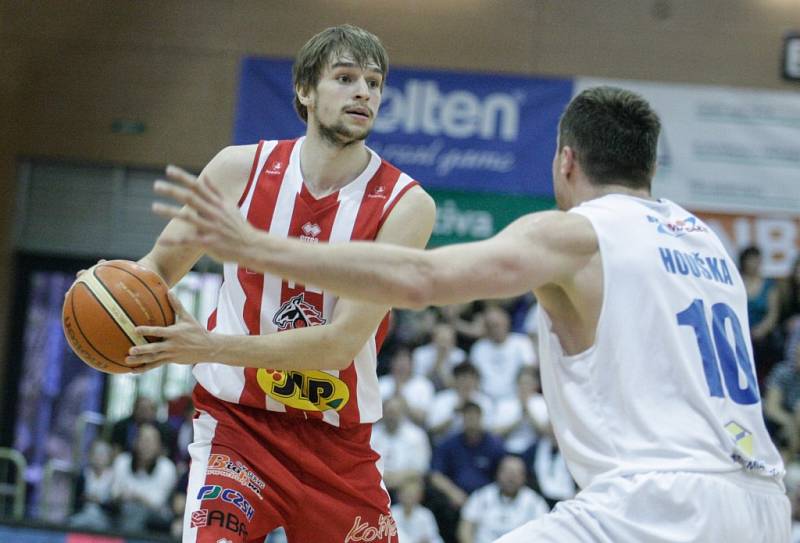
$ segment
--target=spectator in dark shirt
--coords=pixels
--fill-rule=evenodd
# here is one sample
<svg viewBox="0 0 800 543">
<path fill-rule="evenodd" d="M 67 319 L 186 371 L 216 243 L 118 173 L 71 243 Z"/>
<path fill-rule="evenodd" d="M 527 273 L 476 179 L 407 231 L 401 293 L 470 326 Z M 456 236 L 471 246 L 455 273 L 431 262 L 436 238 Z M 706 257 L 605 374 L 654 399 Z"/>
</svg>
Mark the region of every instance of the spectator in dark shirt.
<svg viewBox="0 0 800 543">
<path fill-rule="evenodd" d="M 498 437 L 484 430 L 480 405 L 468 401 L 462 408 L 464 427 L 462 432 L 453 435 L 441 442 L 435 449 L 432 464 L 431 483 L 448 497 L 454 506 L 461 507 L 471 492 L 491 482 L 499 462 L 505 453 L 502 442 Z"/>
<path fill-rule="evenodd" d="M 467 400 L 460 409 L 463 420 L 463 430 L 446 438 L 435 447 L 432 461 L 430 479 L 430 498 L 425 504 L 433 511 L 440 523 L 441 534 L 445 541 L 454 541 L 460 511 L 470 493 L 492 481 L 498 465 L 505 453 L 501 439 L 484 430 L 481 407 L 476 403 Z"/>
<path fill-rule="evenodd" d="M 133 449 L 133 444 L 139 431 L 139 427 L 143 424 L 151 424 L 155 426 L 161 435 L 161 441 L 166 448 L 165 452 L 170 458 L 174 458 L 174 440 L 173 433 L 168 425 L 157 420 L 157 406 L 154 400 L 145 396 L 139 396 L 135 401 L 133 411 L 129 417 L 120 420 L 113 425 L 111 435 L 111 442 L 117 454 L 124 451 L 131 452 Z"/>
<path fill-rule="evenodd" d="M 793 455 L 800 451 L 800 427 L 797 423 L 800 419 L 800 359 L 800 348 L 796 348 L 792 354 L 792 358 L 776 364 L 767 378 L 767 390 L 764 405 L 765 414 L 768 420 L 768 424 L 781 448 L 788 448 L 788 452 Z"/>
</svg>

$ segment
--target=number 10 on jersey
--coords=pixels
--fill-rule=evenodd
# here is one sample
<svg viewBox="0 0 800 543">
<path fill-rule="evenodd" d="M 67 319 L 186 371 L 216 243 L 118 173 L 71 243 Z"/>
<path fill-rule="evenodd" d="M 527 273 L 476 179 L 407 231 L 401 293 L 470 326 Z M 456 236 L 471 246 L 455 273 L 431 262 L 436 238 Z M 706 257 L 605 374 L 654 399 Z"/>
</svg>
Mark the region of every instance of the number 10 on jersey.
<svg viewBox="0 0 800 543">
<path fill-rule="evenodd" d="M 678 325 L 691 327 L 695 335 L 702 360 L 704 374 L 711 396 L 725 397 L 725 388 L 730 399 L 739 404 L 753 404 L 759 402 L 759 395 L 752 364 L 747 349 L 747 340 L 744 336 L 739 320 L 735 312 L 729 305 L 722 303 L 714 304 L 711 308 L 711 327 L 709 325 L 704 302 L 700 299 L 694 299 L 691 305 L 676 315 Z M 739 369 L 744 374 L 747 384 L 745 388 L 740 388 Z M 733 335 L 733 342 L 729 336 L 728 324 Z"/>
</svg>

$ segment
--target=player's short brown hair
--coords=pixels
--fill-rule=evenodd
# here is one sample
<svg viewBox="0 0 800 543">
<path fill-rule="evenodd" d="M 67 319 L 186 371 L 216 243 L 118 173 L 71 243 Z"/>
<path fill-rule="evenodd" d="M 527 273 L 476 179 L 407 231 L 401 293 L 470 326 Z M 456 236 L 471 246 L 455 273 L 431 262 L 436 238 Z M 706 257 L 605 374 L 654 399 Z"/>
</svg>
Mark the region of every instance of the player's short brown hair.
<svg viewBox="0 0 800 543">
<path fill-rule="evenodd" d="M 345 24 L 326 29 L 314 36 L 302 47 L 298 53 L 293 66 L 293 83 L 295 91 L 294 106 L 298 114 L 304 122 L 308 119 L 307 107 L 300 103 L 296 92 L 297 88 L 307 91 L 316 86 L 323 71 L 332 58 L 336 55 L 347 53 L 353 55 L 355 61 L 363 67 L 372 62 L 376 63 L 383 73 L 382 88 L 388 72 L 388 55 L 379 38 L 373 34 L 353 25 Z"/>
<path fill-rule="evenodd" d="M 615 87 L 601 86 L 587 89 L 576 96 L 567 107 L 561 118 L 559 126 L 559 150 L 567 145 L 575 149 L 576 159 L 592 182 L 598 184 L 620 184 L 634 189 L 650 188 L 657 157 L 657 146 L 661 125 L 658 116 L 645 99 L 633 92 Z"/>
</svg>

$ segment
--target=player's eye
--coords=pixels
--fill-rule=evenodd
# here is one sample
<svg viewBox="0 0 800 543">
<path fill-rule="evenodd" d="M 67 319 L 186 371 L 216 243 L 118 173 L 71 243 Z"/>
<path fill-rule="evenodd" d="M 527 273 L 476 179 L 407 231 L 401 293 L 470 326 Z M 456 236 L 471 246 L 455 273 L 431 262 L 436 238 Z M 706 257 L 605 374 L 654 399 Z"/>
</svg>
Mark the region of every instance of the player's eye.
<svg viewBox="0 0 800 543">
<path fill-rule="evenodd" d="M 380 86 L 380 81 L 376 79 L 370 79 L 368 82 L 370 88 L 379 88 Z"/>
<path fill-rule="evenodd" d="M 349 75 L 345 74 L 337 76 L 337 80 L 343 83 L 348 83 L 352 81 L 352 79 Z"/>
</svg>

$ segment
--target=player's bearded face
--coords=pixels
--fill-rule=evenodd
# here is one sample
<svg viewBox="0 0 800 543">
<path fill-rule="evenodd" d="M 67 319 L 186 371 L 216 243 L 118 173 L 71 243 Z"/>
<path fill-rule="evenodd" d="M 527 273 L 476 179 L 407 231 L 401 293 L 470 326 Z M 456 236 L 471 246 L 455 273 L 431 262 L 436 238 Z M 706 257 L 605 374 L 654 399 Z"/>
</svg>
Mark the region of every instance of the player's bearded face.
<svg viewBox="0 0 800 543">
<path fill-rule="evenodd" d="M 346 55 L 333 60 L 322 76 L 317 86 L 311 94 L 312 102 L 310 121 L 314 122 L 317 131 L 324 140 L 334 145 L 344 147 L 366 139 L 370 133 L 381 102 L 381 89 L 382 75 L 377 65 L 372 63 L 362 67 Z"/>
</svg>

